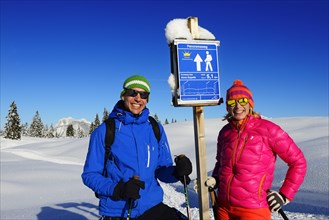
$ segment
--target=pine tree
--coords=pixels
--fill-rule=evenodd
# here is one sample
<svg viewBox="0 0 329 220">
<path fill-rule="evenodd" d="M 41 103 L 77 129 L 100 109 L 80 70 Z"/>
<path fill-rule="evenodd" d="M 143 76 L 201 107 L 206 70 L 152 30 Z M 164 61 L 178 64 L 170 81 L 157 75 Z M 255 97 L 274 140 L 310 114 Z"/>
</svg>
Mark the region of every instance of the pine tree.
<svg viewBox="0 0 329 220">
<path fill-rule="evenodd" d="M 168 119 L 166 117 L 165 123 L 166 124 L 164 125 L 169 124 Z"/>
<path fill-rule="evenodd" d="M 80 138 L 84 137 L 85 136 L 83 130 L 81 129 L 79 125 L 78 124 L 77 133 L 77 137 Z"/>
<path fill-rule="evenodd" d="M 61 136 L 56 130 L 55 135 L 55 137 L 58 138 L 62 137 Z"/>
<path fill-rule="evenodd" d="M 102 121 L 103 123 L 107 118 L 108 120 L 109 114 L 109 113 L 105 107 L 104 109 Z"/>
<path fill-rule="evenodd" d="M 30 136 L 35 137 L 42 137 L 43 135 L 43 127 L 44 127 L 41 119 L 37 110 L 36 113 L 32 120 L 32 122 L 30 126 L 29 131 Z"/>
<path fill-rule="evenodd" d="M 21 132 L 20 119 L 17 111 L 17 107 L 15 102 L 12 102 L 11 106 L 10 104 L 10 107 L 7 118 L 7 123 L 5 124 L 5 128 L 4 137 L 10 139 L 17 140 L 21 139 Z"/>
<path fill-rule="evenodd" d="M 43 136 L 42 134 L 43 137 L 47 137 L 49 130 L 48 126 L 49 125 L 45 124 L 42 132 Z"/>
<path fill-rule="evenodd" d="M 157 114 L 156 115 L 155 113 L 154 118 L 158 123 L 159 121 Z"/>
<path fill-rule="evenodd" d="M 100 122 L 98 114 L 96 114 L 94 122 L 92 122 L 90 126 L 89 133 L 90 135 L 100 124 Z"/>
<path fill-rule="evenodd" d="M 92 122 L 90 126 L 89 133 L 90 135 L 95 129 L 94 122 Z"/>
<path fill-rule="evenodd" d="M 98 114 L 97 113 L 95 117 L 94 124 L 95 128 L 97 128 L 100 124 L 100 122 Z"/>
<path fill-rule="evenodd" d="M 21 128 L 21 135 L 23 136 L 27 136 L 30 134 L 28 132 L 29 128 L 28 123 L 26 123 L 22 125 Z"/>
<path fill-rule="evenodd" d="M 53 125 L 51 124 L 49 129 L 48 130 L 47 134 L 45 135 L 49 138 L 54 138 L 55 136 L 55 131 Z"/>
<path fill-rule="evenodd" d="M 162 123 L 161 122 L 159 119 L 157 113 L 156 115 L 155 113 L 154 118 L 158 123 Z"/>
<path fill-rule="evenodd" d="M 74 132 L 75 134 L 73 126 L 71 123 L 70 125 L 68 125 L 66 132 L 66 136 L 69 137 L 74 137 Z"/>
</svg>

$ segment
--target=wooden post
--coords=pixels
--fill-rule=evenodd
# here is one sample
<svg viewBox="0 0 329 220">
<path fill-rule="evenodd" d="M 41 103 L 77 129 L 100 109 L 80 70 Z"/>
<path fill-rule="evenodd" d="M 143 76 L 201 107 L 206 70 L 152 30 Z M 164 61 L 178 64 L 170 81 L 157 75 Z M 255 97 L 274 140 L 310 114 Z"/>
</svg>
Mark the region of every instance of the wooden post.
<svg viewBox="0 0 329 220">
<path fill-rule="evenodd" d="M 202 106 L 194 106 L 193 109 L 194 132 L 195 140 L 195 145 L 197 172 L 198 194 L 199 210 L 200 220 L 210 220 L 209 207 L 209 202 L 208 189 L 205 185 L 206 178 L 207 178 L 206 157 L 205 131 L 204 126 L 204 111 Z M 198 27 L 198 17 L 189 17 L 188 20 L 188 26 L 192 34 L 193 39 L 199 38 Z"/>
</svg>

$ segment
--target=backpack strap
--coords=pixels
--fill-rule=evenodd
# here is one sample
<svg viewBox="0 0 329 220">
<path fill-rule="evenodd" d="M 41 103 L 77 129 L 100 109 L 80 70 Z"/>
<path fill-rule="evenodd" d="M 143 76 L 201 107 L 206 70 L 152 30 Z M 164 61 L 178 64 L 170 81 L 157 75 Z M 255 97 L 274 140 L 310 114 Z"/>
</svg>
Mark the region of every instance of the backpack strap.
<svg viewBox="0 0 329 220">
<path fill-rule="evenodd" d="M 114 118 L 109 118 L 104 121 L 106 125 L 105 143 L 105 147 L 104 162 L 103 170 L 102 175 L 106 177 L 108 176 L 107 172 L 106 171 L 106 164 L 109 157 L 111 146 L 114 140 L 115 126 L 115 122 Z M 95 192 L 95 196 L 96 198 L 100 198 L 98 193 Z"/>
<path fill-rule="evenodd" d="M 158 142 L 160 142 L 160 138 L 161 138 L 159 125 L 157 121 L 151 116 L 148 117 L 150 122 L 152 126 L 153 131 L 156 137 Z"/>
<path fill-rule="evenodd" d="M 115 122 L 114 118 L 109 118 L 105 120 L 106 128 L 105 145 L 104 165 L 103 171 L 103 175 L 106 176 L 107 176 L 106 169 L 106 164 L 109 157 L 111 146 L 113 144 L 115 132 Z"/>
<path fill-rule="evenodd" d="M 113 144 L 115 135 L 115 122 L 114 118 L 109 118 L 105 120 L 106 127 L 105 146 L 104 164 L 103 173 L 104 176 L 107 176 L 106 169 L 106 164 L 110 154 L 111 146 Z M 149 120 L 152 126 L 152 128 L 156 138 L 157 138 L 158 142 L 160 142 L 160 138 L 161 138 L 160 134 L 160 130 L 158 122 L 151 116 L 149 116 Z"/>
</svg>

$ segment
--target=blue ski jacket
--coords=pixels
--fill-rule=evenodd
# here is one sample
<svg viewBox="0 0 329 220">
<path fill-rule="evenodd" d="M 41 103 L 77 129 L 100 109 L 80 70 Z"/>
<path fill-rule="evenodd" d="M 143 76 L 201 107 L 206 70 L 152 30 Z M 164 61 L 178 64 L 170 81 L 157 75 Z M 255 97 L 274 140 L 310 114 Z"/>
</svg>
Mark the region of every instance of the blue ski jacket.
<svg viewBox="0 0 329 220">
<path fill-rule="evenodd" d="M 147 210 L 163 201 L 163 191 L 158 181 L 159 180 L 166 183 L 171 183 L 179 181 L 172 175 L 174 168 L 167 138 L 163 126 L 159 124 L 161 137 L 159 143 L 156 138 L 148 118 L 150 111 L 146 108 L 137 116 L 123 109 L 123 101 L 119 101 L 115 106 L 109 117 L 115 118 L 116 129 L 113 143 L 111 147 L 109 159 L 106 164 L 107 177 L 102 175 L 104 166 L 106 125 L 103 123 L 91 134 L 88 151 L 82 175 L 83 183 L 99 195 L 99 214 L 103 216 L 122 217 L 127 217 L 129 206 L 129 200 L 116 200 L 112 198 L 112 195 L 117 183 L 121 181 L 126 182 L 135 175 L 138 175 L 140 180 L 145 182 L 145 189 L 140 189 L 140 194 L 141 198 L 136 200 L 130 216 L 135 218 L 141 215 Z"/>
</svg>

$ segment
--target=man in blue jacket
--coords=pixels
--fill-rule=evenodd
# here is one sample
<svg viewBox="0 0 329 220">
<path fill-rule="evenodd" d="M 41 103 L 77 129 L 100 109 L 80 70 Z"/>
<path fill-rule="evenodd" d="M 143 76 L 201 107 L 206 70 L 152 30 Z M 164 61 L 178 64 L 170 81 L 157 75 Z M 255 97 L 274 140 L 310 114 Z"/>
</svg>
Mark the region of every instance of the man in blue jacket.
<svg viewBox="0 0 329 220">
<path fill-rule="evenodd" d="M 105 171 L 106 175 L 103 175 L 104 163 L 106 126 L 104 122 L 91 134 L 89 147 L 82 175 L 82 179 L 85 185 L 98 194 L 100 200 L 99 205 L 99 211 L 101 219 L 108 220 L 134 219 L 139 220 L 173 220 L 185 219 L 180 212 L 175 209 L 168 206 L 163 203 L 163 190 L 157 180 L 167 183 L 171 183 L 184 180 L 184 175 L 187 180 L 192 171 L 192 165 L 189 159 L 185 156 L 180 155 L 178 161 L 176 158 L 176 167 L 173 163 L 167 138 L 163 127 L 159 122 L 160 140 L 158 141 L 155 135 L 149 120 L 149 111 L 146 105 L 149 99 L 150 91 L 150 85 L 148 81 L 145 77 L 138 75 L 133 75 L 125 80 L 123 84 L 123 89 L 120 95 L 121 100 L 117 102 L 109 116 L 115 120 L 115 134 L 108 161 L 106 161 Z"/>
</svg>

